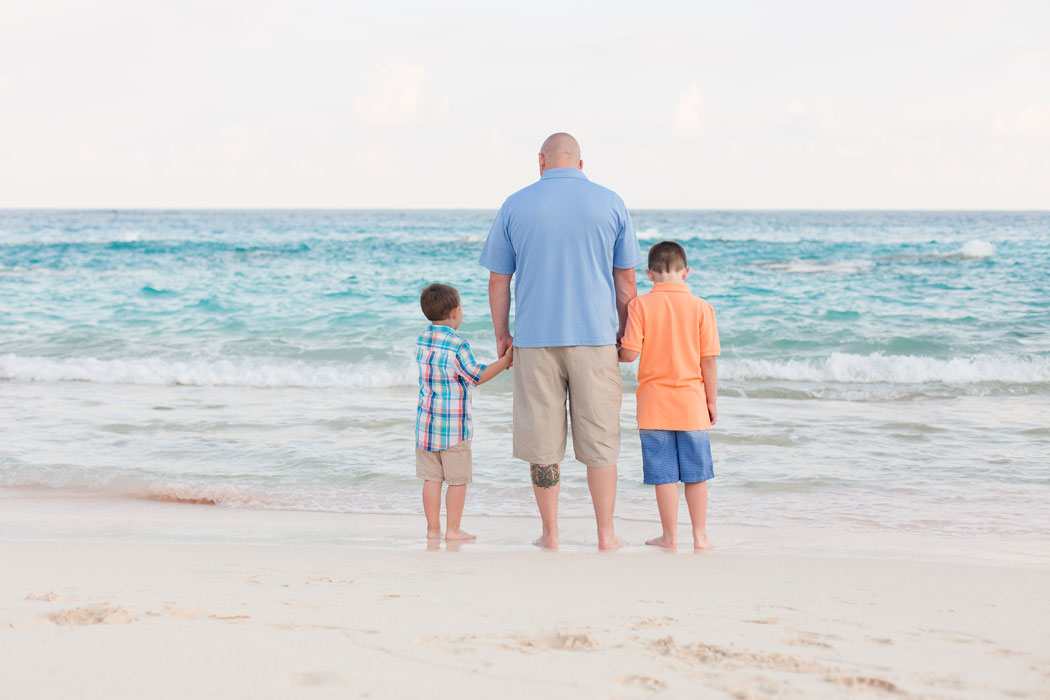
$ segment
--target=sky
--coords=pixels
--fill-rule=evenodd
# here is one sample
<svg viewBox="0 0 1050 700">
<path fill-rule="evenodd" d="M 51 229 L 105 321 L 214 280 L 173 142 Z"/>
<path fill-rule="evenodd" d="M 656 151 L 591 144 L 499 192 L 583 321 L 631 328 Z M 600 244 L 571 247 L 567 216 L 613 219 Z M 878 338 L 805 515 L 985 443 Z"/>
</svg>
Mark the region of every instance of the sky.
<svg viewBox="0 0 1050 700">
<path fill-rule="evenodd" d="M 586 175 L 618 192 L 632 209 L 1050 209 L 1050 2 L 1036 1 L 735 2 L 416 2 L 184 0 L 0 0 L 0 207 L 145 208 L 497 208 L 507 195 L 537 179 L 536 152 L 548 133 L 567 130 L 581 141 Z"/>
</svg>

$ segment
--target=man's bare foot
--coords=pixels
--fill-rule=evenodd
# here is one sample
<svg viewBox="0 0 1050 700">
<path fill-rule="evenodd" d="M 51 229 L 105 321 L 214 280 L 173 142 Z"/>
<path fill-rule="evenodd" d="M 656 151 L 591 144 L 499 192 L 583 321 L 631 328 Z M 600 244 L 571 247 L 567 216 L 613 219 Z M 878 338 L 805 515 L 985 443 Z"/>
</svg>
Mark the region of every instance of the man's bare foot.
<svg viewBox="0 0 1050 700">
<path fill-rule="evenodd" d="M 533 541 L 534 545 L 542 549 L 552 550 L 557 550 L 558 546 L 558 539 L 557 535 L 553 535 L 545 534 Z"/>
<path fill-rule="evenodd" d="M 670 538 L 662 534 L 661 536 L 650 539 L 646 541 L 645 545 L 655 546 L 670 549 L 677 549 L 677 543 L 676 539 Z"/>
<path fill-rule="evenodd" d="M 439 539 L 443 536 L 440 530 L 434 530 L 428 529 L 427 534 L 427 539 Z"/>
<path fill-rule="evenodd" d="M 707 538 L 705 534 L 702 536 L 694 536 L 694 550 L 706 550 L 713 549 L 716 545 Z"/>
<path fill-rule="evenodd" d="M 609 551 L 621 548 L 627 545 L 627 542 L 622 540 L 614 535 L 607 537 L 599 536 L 599 550 L 604 551 Z"/>
<path fill-rule="evenodd" d="M 445 536 L 445 540 L 472 540 L 476 539 L 476 535 L 471 534 L 459 529 L 455 529 L 449 528 Z"/>
</svg>

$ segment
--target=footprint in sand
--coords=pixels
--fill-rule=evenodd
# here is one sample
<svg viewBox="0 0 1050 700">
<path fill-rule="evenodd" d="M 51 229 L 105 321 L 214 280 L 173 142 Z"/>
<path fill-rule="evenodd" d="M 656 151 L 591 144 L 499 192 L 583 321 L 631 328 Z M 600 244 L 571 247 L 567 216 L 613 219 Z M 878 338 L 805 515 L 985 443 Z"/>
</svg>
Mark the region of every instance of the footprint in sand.
<svg viewBox="0 0 1050 700">
<path fill-rule="evenodd" d="M 618 684 L 625 685 L 630 685 L 637 686 L 655 692 L 659 692 L 664 690 L 668 687 L 666 683 L 658 679 L 646 676 L 635 675 L 629 676 L 622 676 L 615 679 Z"/>
<path fill-rule="evenodd" d="M 559 633 L 555 635 L 531 638 L 521 638 L 514 640 L 512 647 L 520 651 L 531 651 L 560 650 L 575 651 L 596 648 L 597 644 L 588 634 Z"/>
<path fill-rule="evenodd" d="M 99 624 L 127 624 L 136 620 L 129 611 L 122 607 L 104 603 L 63 610 L 45 616 L 55 624 L 63 626 L 81 626 Z"/>
<path fill-rule="evenodd" d="M 676 618 L 668 616 L 661 616 L 659 617 L 649 617 L 638 620 L 631 625 L 628 629 L 637 630 L 666 626 L 677 621 Z"/>
<path fill-rule="evenodd" d="M 25 598 L 25 600 L 30 600 L 50 602 L 59 602 L 64 601 L 65 597 L 50 590 L 49 592 L 42 594 L 29 593 Z"/>
<path fill-rule="evenodd" d="M 858 677 L 845 677 L 837 676 L 828 678 L 829 681 L 848 687 L 876 689 L 890 693 L 896 693 L 900 692 L 900 688 L 893 683 L 880 678 L 856 676 Z"/>
<path fill-rule="evenodd" d="M 305 672 L 287 675 L 280 679 L 281 684 L 287 687 L 324 686 L 349 685 L 354 682 L 353 678 L 349 676 L 332 672 L 318 672 Z"/>
<path fill-rule="evenodd" d="M 196 620 L 206 618 L 207 614 L 201 611 L 191 607 L 177 607 L 169 604 L 164 606 L 160 613 L 153 613 L 177 619 L 188 620 Z"/>
</svg>

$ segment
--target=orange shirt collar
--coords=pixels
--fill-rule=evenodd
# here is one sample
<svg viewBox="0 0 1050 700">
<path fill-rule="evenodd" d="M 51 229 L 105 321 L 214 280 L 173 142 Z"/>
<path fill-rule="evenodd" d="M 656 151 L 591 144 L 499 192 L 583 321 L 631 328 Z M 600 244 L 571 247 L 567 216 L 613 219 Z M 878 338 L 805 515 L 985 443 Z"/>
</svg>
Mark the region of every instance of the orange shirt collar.
<svg viewBox="0 0 1050 700">
<path fill-rule="evenodd" d="M 661 283 L 654 283 L 651 291 L 656 292 L 681 292 L 690 293 L 689 285 L 684 282 L 663 282 Z"/>
</svg>

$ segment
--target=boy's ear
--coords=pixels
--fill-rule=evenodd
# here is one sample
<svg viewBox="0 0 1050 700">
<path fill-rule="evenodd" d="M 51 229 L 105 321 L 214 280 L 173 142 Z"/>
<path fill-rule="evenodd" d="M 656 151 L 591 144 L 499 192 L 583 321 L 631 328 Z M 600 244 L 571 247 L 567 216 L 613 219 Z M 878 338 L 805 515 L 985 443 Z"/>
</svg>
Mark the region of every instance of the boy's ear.
<svg viewBox="0 0 1050 700">
<path fill-rule="evenodd" d="M 647 268 L 646 273 L 648 277 L 651 281 L 655 281 L 654 275 L 652 271 L 648 269 Z"/>
<path fill-rule="evenodd" d="M 682 280 L 684 281 L 688 276 L 690 272 L 690 267 L 685 267 L 682 276 Z"/>
</svg>

